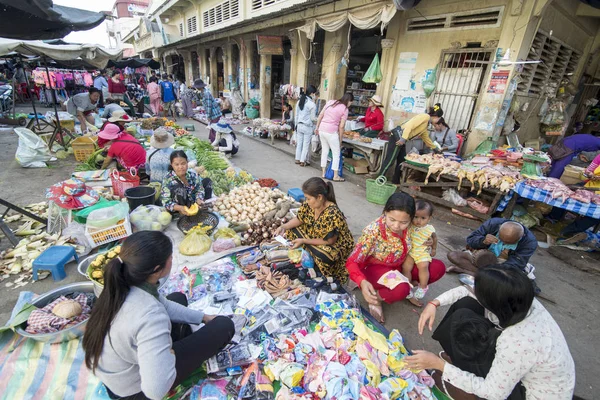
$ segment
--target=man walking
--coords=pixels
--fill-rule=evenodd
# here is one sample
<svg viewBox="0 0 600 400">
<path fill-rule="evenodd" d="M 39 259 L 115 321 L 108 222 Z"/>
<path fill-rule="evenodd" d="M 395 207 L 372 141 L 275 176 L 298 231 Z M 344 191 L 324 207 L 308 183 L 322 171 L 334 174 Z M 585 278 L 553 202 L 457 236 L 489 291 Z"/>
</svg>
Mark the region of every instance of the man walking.
<svg viewBox="0 0 600 400">
<path fill-rule="evenodd" d="M 202 79 L 198 79 L 194 81 L 194 88 L 198 89 L 201 93 L 202 102 L 209 122 L 209 126 L 218 123 L 222 115 L 219 103 L 215 99 L 207 88 L 205 84 Z M 211 143 L 215 141 L 216 136 L 216 132 L 211 128 L 209 132 L 209 140 Z"/>
</svg>

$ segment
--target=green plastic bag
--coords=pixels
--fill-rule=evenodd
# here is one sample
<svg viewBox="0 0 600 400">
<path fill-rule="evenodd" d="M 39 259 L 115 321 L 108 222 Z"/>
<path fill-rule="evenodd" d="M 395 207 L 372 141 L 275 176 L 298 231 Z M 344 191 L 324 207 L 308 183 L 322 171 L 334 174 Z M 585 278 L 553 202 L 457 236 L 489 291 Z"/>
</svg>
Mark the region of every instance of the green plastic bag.
<svg viewBox="0 0 600 400">
<path fill-rule="evenodd" d="M 362 80 L 366 83 L 379 83 L 382 79 L 382 74 L 380 66 L 379 57 L 376 53 L 372 62 L 364 76 Z"/>
<path fill-rule="evenodd" d="M 245 109 L 246 115 L 248 119 L 255 119 L 259 117 L 259 109 L 258 109 L 254 107 L 259 106 L 259 102 L 254 98 L 253 98 L 248 101 L 248 103 Z"/>
<path fill-rule="evenodd" d="M 423 89 L 425 94 L 428 99 L 435 89 L 437 70 L 437 64 L 436 66 L 432 72 L 422 84 Z"/>
<path fill-rule="evenodd" d="M 100 197 L 99 201 L 95 204 L 93 206 L 87 207 L 75 213 L 74 214 L 74 221 L 83 224 L 87 223 L 87 218 L 92 211 L 116 205 L 120 203 L 119 201 L 109 201 L 101 197 Z"/>
</svg>

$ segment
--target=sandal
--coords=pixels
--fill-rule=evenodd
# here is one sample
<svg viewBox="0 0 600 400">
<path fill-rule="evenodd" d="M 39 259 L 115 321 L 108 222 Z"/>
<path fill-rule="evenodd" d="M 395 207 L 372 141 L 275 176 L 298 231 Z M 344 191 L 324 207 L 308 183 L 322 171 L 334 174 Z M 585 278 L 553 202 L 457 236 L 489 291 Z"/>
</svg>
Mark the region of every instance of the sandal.
<svg viewBox="0 0 600 400">
<path fill-rule="evenodd" d="M 335 179 L 334 177 L 333 181 L 336 182 L 345 182 L 345 179 L 340 177 L 337 178 L 339 179 Z"/>
<path fill-rule="evenodd" d="M 300 162 L 299 164 L 301 167 L 305 167 L 306 164 L 304 162 Z"/>
<path fill-rule="evenodd" d="M 295 164 L 301 164 L 301 162 L 297 160 L 295 160 Z"/>
</svg>

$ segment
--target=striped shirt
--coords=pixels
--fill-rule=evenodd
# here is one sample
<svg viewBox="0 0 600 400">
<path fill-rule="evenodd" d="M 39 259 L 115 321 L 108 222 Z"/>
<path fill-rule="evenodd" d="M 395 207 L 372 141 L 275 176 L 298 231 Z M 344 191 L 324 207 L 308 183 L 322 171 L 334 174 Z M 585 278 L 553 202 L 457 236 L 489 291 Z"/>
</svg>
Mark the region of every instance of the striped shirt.
<svg viewBox="0 0 600 400">
<path fill-rule="evenodd" d="M 205 89 L 202 98 L 203 104 L 208 120 L 211 121 L 222 116 L 220 106 L 214 98 L 208 89 Z"/>
</svg>

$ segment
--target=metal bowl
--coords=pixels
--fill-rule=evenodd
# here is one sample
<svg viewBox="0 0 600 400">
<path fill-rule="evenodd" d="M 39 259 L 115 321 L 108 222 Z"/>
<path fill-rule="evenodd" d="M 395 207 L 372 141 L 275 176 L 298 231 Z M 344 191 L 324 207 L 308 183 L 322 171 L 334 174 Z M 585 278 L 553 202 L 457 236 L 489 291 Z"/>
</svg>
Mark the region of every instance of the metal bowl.
<svg viewBox="0 0 600 400">
<path fill-rule="evenodd" d="M 33 339 L 37 341 L 48 343 L 60 343 L 74 339 L 83 336 L 89 318 L 71 327 L 54 333 L 38 334 L 33 334 L 29 333 L 24 330 L 26 322 L 16 328 L 16 332 L 23 337 Z M 38 297 L 30 303 L 36 307 L 42 308 L 60 296 L 77 292 L 94 293 L 94 287 L 92 282 L 80 282 L 69 284 L 48 292 Z"/>
</svg>

